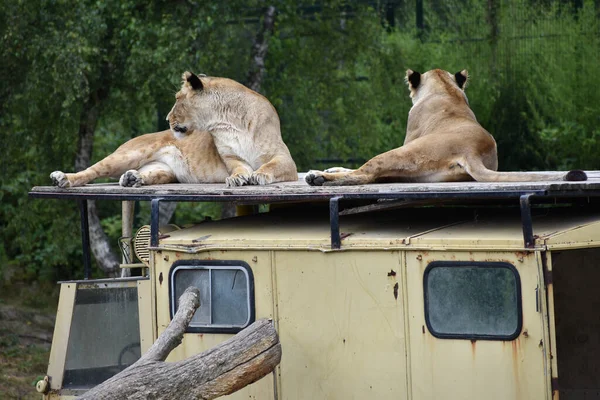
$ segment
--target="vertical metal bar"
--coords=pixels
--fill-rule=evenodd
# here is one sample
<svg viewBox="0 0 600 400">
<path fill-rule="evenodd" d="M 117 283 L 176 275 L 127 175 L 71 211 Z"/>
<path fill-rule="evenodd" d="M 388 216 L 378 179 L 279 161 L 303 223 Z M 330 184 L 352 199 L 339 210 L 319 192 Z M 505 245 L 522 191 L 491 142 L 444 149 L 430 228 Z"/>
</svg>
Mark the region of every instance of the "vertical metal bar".
<svg viewBox="0 0 600 400">
<path fill-rule="evenodd" d="M 339 200 L 343 197 L 332 197 L 329 202 L 330 216 L 330 221 L 331 243 L 331 249 L 340 249 L 341 245 L 341 240 L 339 228 Z"/>
<path fill-rule="evenodd" d="M 534 242 L 531 211 L 530 197 L 533 195 L 531 194 L 520 195 L 520 201 L 521 219 L 522 227 L 524 242 L 524 247 L 529 248 L 533 248 L 535 243 Z"/>
<path fill-rule="evenodd" d="M 87 200 L 78 200 L 78 204 L 80 212 L 81 227 L 82 247 L 83 252 L 84 274 L 84 279 L 89 279 L 91 274 L 91 264 L 90 243 L 89 228 L 88 211 L 88 207 Z"/>
<path fill-rule="evenodd" d="M 209 275 L 209 296 L 208 294 L 209 302 L 208 306 L 209 316 L 209 324 L 213 324 L 212 307 L 213 298 L 212 295 L 212 281 L 213 269 L 209 267 L 208 271 Z"/>
<path fill-rule="evenodd" d="M 152 247 L 158 246 L 158 241 L 159 219 L 159 207 L 161 199 L 159 198 L 155 198 L 151 200 L 151 239 L 150 243 Z"/>
</svg>

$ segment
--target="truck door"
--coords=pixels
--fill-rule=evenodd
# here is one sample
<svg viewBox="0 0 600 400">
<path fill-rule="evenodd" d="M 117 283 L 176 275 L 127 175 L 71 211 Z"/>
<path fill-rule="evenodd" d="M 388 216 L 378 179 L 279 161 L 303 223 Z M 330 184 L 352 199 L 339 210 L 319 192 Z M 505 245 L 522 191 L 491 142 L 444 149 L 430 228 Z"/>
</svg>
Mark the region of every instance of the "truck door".
<svg viewBox="0 0 600 400">
<path fill-rule="evenodd" d="M 413 399 L 487 399 L 545 399 L 549 394 L 547 387 L 547 362 L 545 358 L 547 330 L 543 328 L 543 315 L 537 298 L 539 291 L 538 257 L 534 253 L 494 252 L 415 252 L 406 252 L 407 297 L 409 329 L 410 388 Z"/>
</svg>

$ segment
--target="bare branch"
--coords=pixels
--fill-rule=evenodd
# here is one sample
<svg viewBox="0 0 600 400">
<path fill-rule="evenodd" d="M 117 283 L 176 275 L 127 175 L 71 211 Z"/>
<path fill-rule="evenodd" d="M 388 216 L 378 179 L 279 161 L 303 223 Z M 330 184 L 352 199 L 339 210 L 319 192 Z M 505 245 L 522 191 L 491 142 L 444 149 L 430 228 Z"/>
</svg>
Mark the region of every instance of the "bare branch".
<svg viewBox="0 0 600 400">
<path fill-rule="evenodd" d="M 172 321 L 155 343 L 138 361 L 118 374 L 84 394 L 80 399 L 109 400 L 129 400 L 159 398 L 163 400 L 186 400 L 199 399 L 208 400 L 232 393 L 260 379 L 273 371 L 281 359 L 281 347 L 275 328 L 270 320 L 259 320 L 232 338 L 211 349 L 181 361 L 169 363 L 163 361 L 174 348 L 181 343 L 185 330 L 199 305 L 199 289 L 189 287 L 179 299 L 179 308 Z"/>
<path fill-rule="evenodd" d="M 179 303 L 178 310 L 166 330 L 160 336 L 147 352 L 138 362 L 164 361 L 172 350 L 178 346 L 181 342 L 186 328 L 189 324 L 200 304 L 199 298 L 200 294 L 198 289 L 194 287 L 188 287 L 179 299 Z"/>
</svg>

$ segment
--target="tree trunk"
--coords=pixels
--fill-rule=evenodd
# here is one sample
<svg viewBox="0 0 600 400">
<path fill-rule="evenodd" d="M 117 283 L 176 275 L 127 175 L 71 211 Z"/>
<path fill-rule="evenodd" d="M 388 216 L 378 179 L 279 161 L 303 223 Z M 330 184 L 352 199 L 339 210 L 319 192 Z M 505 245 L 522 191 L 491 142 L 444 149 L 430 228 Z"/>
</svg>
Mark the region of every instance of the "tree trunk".
<svg viewBox="0 0 600 400">
<path fill-rule="evenodd" d="M 251 89 L 257 92 L 260 92 L 262 80 L 265 72 L 265 60 L 268 49 L 268 40 L 273 31 L 274 27 L 275 16 L 276 10 L 274 6 L 268 6 L 265 11 L 263 18 L 263 25 L 259 30 L 255 38 L 252 50 L 252 62 L 247 82 L 247 86 Z"/>
<path fill-rule="evenodd" d="M 252 60 L 246 84 L 246 86 L 255 91 L 260 93 L 262 82 L 265 72 L 265 60 L 268 49 L 268 41 L 270 36 L 273 32 L 275 19 L 276 9 L 274 6 L 268 6 L 265 10 L 263 17 L 263 23 L 256 35 L 252 49 L 251 58 Z M 222 203 L 221 214 L 221 219 L 236 217 L 236 208 L 234 203 Z"/>
<path fill-rule="evenodd" d="M 159 207 L 159 226 L 162 225 L 168 225 L 172 217 L 175 212 L 177 204 L 176 202 L 160 202 Z"/>
<path fill-rule="evenodd" d="M 88 200 L 88 216 L 89 224 L 90 244 L 91 250 L 99 267 L 110 277 L 116 277 L 120 276 L 120 263 L 118 257 L 112 250 L 108 238 L 101 225 L 97 210 L 95 201 L 91 200 Z"/>
<path fill-rule="evenodd" d="M 199 290 L 190 286 L 179 299 L 179 308 L 172 321 L 149 350 L 136 363 L 84 394 L 80 399 L 111 400 L 161 399 L 165 400 L 176 399 L 212 399 L 232 393 L 258 380 L 273 371 L 281 359 L 281 346 L 276 332 L 271 321 L 259 320 L 241 332 L 218 346 L 184 360 L 170 363 L 164 362 L 171 351 L 181 343 L 185 330 L 199 305 Z"/>
<path fill-rule="evenodd" d="M 91 165 L 91 161 L 93 148 L 94 135 L 100 111 L 101 104 L 108 96 L 108 91 L 104 88 L 92 92 L 87 101 L 80 117 L 80 123 L 78 135 L 78 148 L 75 161 L 75 171 L 80 171 L 85 169 Z M 107 235 L 105 234 L 101 225 L 96 206 L 94 201 L 88 201 L 88 211 L 90 238 L 90 246 L 98 267 L 110 277 L 116 277 L 120 275 L 119 260 L 117 256 L 112 250 Z M 107 74 L 106 67 L 102 73 Z"/>
</svg>

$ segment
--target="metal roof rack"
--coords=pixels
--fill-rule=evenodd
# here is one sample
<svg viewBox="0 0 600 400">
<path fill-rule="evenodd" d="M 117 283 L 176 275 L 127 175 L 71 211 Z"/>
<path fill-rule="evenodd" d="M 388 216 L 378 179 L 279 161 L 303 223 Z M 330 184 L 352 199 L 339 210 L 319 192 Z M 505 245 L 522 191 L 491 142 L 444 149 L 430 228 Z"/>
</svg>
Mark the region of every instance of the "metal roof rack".
<svg viewBox="0 0 600 400">
<path fill-rule="evenodd" d="M 151 246 L 158 246 L 159 202 L 230 202 L 238 204 L 253 204 L 307 202 L 329 202 L 329 208 L 332 249 L 339 249 L 341 245 L 339 226 L 340 201 L 367 203 L 371 206 L 355 208 L 359 212 L 396 207 L 399 200 L 404 205 L 413 205 L 470 203 L 474 201 L 510 203 L 514 200 L 520 207 L 524 246 L 531 249 L 534 245 L 531 211 L 532 202 L 549 203 L 579 199 L 600 199 L 600 171 L 586 171 L 589 180 L 582 182 L 493 182 L 410 183 L 376 184 L 369 185 L 312 187 L 305 184 L 303 173 L 296 182 L 283 182 L 265 186 L 248 186 L 228 188 L 223 184 L 172 184 L 145 186 L 138 188 L 124 188 L 115 183 L 103 184 L 91 184 L 79 187 L 64 189 L 51 186 L 38 186 L 31 189 L 29 196 L 33 198 L 62 199 L 77 200 L 80 211 L 85 277 L 89 279 L 91 262 L 89 247 L 89 231 L 86 200 L 151 201 Z M 390 201 L 387 205 L 381 205 L 381 201 Z"/>
</svg>

